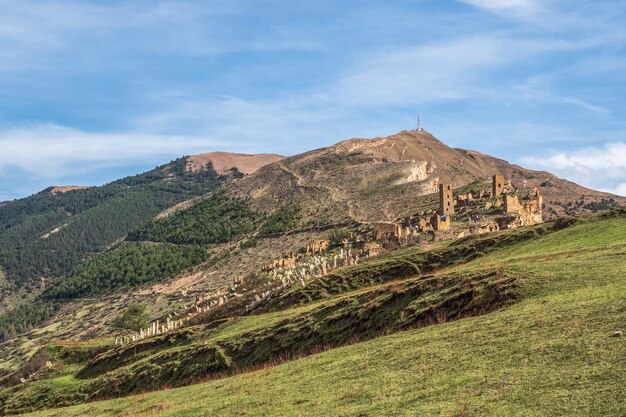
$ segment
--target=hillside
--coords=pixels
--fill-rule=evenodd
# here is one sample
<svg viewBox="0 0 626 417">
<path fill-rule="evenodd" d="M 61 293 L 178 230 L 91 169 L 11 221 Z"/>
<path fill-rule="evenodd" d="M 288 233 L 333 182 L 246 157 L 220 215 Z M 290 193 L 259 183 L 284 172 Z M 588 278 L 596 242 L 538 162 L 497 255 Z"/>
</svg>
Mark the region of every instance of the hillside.
<svg viewBox="0 0 626 417">
<path fill-rule="evenodd" d="M 31 382 L 0 390 L 0 409 L 6 414 L 121 395 L 127 398 L 34 414 L 38 416 L 115 416 L 124 413 L 138 416 L 262 415 L 402 415 L 623 416 L 624 379 L 621 370 L 626 366 L 624 337 L 611 337 L 623 329 L 626 260 L 626 213 L 623 209 L 592 216 L 586 216 L 442 243 L 425 250 L 418 247 L 403 249 L 336 272 L 337 278 L 314 278 L 303 287 L 294 286 L 255 314 L 227 320 L 200 319 L 197 324 L 128 346 L 113 346 L 111 340 L 50 344 L 45 352 L 53 367 L 40 369 Z M 132 396 L 143 391 L 192 383 L 204 379 L 210 381 L 199 385 Z M 401 263 L 414 266 L 397 269 Z"/>
<path fill-rule="evenodd" d="M 273 154 L 243 154 L 220 152 L 211 152 L 202 154 L 194 155 L 187 158 L 187 164 L 186 169 L 195 172 L 204 170 L 210 164 L 213 170 L 220 174 L 224 174 L 234 169 L 245 174 L 252 174 L 264 166 L 280 160 L 285 157 Z"/>
<path fill-rule="evenodd" d="M 389 222 L 437 206 L 437 194 L 433 192 L 439 182 L 452 182 L 456 194 L 482 187 L 485 179 L 500 172 L 516 186 L 537 187 L 544 195 L 544 219 L 616 206 L 623 199 L 584 188 L 546 173 L 530 171 L 475 152 L 450 148 L 424 131 L 406 131 L 386 138 L 348 140 L 329 147 L 286 158 L 273 155 L 248 155 L 212 153 L 188 157 L 136 178 L 151 181 L 148 192 L 137 193 L 124 189 L 125 194 L 114 199 L 118 205 L 79 212 L 69 217 L 71 221 L 54 217 L 38 230 L 20 231 L 21 224 L 2 235 L 27 239 L 27 244 L 17 250 L 7 240 L 4 267 L 9 278 L 4 280 L 5 305 L 10 305 L 58 281 L 58 287 L 46 290 L 47 300 L 36 309 L 16 310 L 12 316 L 0 317 L 0 338 L 7 339 L 49 318 L 59 307 L 49 308 L 48 303 L 62 301 L 68 312 L 77 307 L 67 302 L 90 296 L 110 297 L 110 302 L 121 309 L 127 296 L 144 301 L 156 307 L 166 300 L 168 311 L 185 308 L 197 297 L 228 285 L 236 276 L 255 277 L 263 266 L 286 253 L 296 252 L 312 239 L 323 239 L 329 229 L 364 223 Z M 106 327 L 77 326 L 69 319 L 60 327 L 67 331 L 47 333 L 47 337 L 86 337 L 86 332 L 106 334 Z M 108 235 L 90 246 L 74 236 L 84 236 L 85 218 L 106 227 Z M 55 198 L 81 196 L 86 193 L 118 192 L 119 181 L 108 186 L 57 194 Z M 48 204 L 50 191 L 0 208 L 39 207 L 38 197 Z M 149 256 L 133 260 L 124 247 L 116 246 L 125 236 Z M 109 248 L 112 253 L 75 272 L 75 268 L 85 258 Z M 169 273 L 148 274 L 147 259 L 157 260 Z M 180 194 L 161 193 L 160 186 L 172 187 L 174 177 L 184 188 Z M 18 266 L 28 284 L 22 292 L 13 284 Z M 85 323 L 101 323 L 107 320 L 97 308 L 90 313 Z M 200 245 L 206 253 L 202 256 L 187 257 L 188 245 Z M 103 282 L 91 286 L 81 274 L 83 270 L 91 272 Z M 45 255 L 47 245 L 61 248 L 51 260 Z M 119 219 L 112 227 L 104 221 L 114 209 Z M 121 207 L 140 197 L 146 201 L 128 209 Z M 123 268 L 107 266 L 114 259 L 124 259 Z M 41 215 L 33 211 L 23 219 L 29 222 Z M 9 257 L 16 250 L 32 258 Z M 29 345 L 22 339 L 19 350 L 12 348 L 14 352 L 26 350 Z M 180 245 L 179 251 L 170 251 L 164 245 Z M 129 224 L 125 213 L 138 215 Z M 213 163 L 218 164 L 221 175 L 213 171 Z M 252 173 L 241 178 L 240 169 Z M 68 285 L 58 278 L 67 274 Z M 206 162 L 211 169 L 197 169 Z M 51 312 L 43 316 L 33 310 Z M 205 194 L 219 188 L 222 192 Z M 39 283 L 35 277 L 46 277 Z M 191 263 L 180 259 L 195 259 Z"/>
<path fill-rule="evenodd" d="M 590 210 L 583 206 L 615 196 L 588 189 L 545 172 L 532 171 L 475 151 L 450 148 L 426 131 L 404 131 L 392 136 L 372 139 L 350 139 L 331 146 L 290 157 L 264 167 L 252 175 L 229 187 L 234 195 L 251 197 L 258 206 L 265 210 L 272 210 L 278 201 L 284 204 L 300 203 L 305 213 L 304 217 L 313 223 L 354 221 L 363 222 L 393 221 L 402 216 L 420 211 L 424 206 L 415 198 L 437 192 L 438 183 L 449 183 L 456 188 L 500 174 L 517 186 L 537 187 L 545 198 L 544 219 Z"/>
<path fill-rule="evenodd" d="M 62 186 L 51 187 L 30 197 L 0 205 L 0 341 L 9 339 L 30 329 L 50 317 L 57 309 L 37 302 L 38 295 L 48 289 L 92 256 L 105 251 L 119 243 L 129 232 L 148 219 L 180 202 L 212 192 L 225 183 L 243 176 L 236 167 L 218 174 L 208 160 L 203 169 L 192 170 L 188 169 L 192 157 L 184 157 L 139 175 L 118 180 L 100 187 Z M 249 157 L 261 165 L 264 157 L 257 160 L 254 155 L 235 155 L 235 159 Z M 136 277 L 144 282 L 148 279 Z"/>
<path fill-rule="evenodd" d="M 474 259 L 491 260 L 495 253 L 506 254 L 509 247 L 543 241 L 550 234 L 568 240 L 565 230 L 584 230 L 582 241 L 597 226 L 614 247 L 622 244 L 614 230 L 622 231 L 624 212 L 616 208 L 624 199 L 587 189 L 545 173 L 531 171 L 479 153 L 450 148 L 424 131 L 409 131 L 385 138 L 355 139 L 288 158 L 271 155 L 250 156 L 214 153 L 182 158 L 147 173 L 87 189 L 52 187 L 31 197 L 0 205 L 0 286 L 7 309 L 0 317 L 0 404 L 5 413 L 79 403 L 166 387 L 187 385 L 205 378 L 221 377 L 404 330 L 488 314 L 497 314 L 524 299 L 516 262 L 475 269 Z M 508 197 L 523 198 L 542 192 L 547 223 L 493 234 L 498 219 L 513 218 L 503 207 L 507 196 L 491 196 L 489 177 L 499 173 L 512 182 Z M 438 207 L 437 185 L 449 181 L 458 210 L 446 231 L 417 225 Z M 119 346 L 120 334 L 114 324 L 130 305 L 144 305 L 147 321 Z M 614 207 L 612 214 L 571 219 L 564 214 L 579 214 Z M 501 228 L 524 225 L 506 220 Z M 537 200 L 537 219 L 541 220 L 541 200 Z M 42 370 L 42 358 L 54 365 Z M 471 223 L 474 216 L 486 224 Z"/>
</svg>

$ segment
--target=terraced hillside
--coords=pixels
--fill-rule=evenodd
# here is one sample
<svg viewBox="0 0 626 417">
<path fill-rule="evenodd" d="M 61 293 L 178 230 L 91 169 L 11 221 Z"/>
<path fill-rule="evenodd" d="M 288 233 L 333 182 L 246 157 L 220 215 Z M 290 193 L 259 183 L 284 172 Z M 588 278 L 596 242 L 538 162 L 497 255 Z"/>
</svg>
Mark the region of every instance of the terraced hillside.
<svg viewBox="0 0 626 417">
<path fill-rule="evenodd" d="M 92 416 L 317 415 L 552 416 L 624 416 L 626 338 L 617 336 L 626 329 L 626 210 L 620 209 L 592 216 L 565 219 L 525 228 L 440 243 L 429 249 L 407 248 L 308 282 L 304 287 L 293 287 L 263 305 L 255 314 L 233 314 L 225 305 L 223 317 L 212 315 L 199 318 L 196 325 L 125 346 L 112 346 L 111 340 L 50 344 L 32 359 L 27 373 L 35 372 L 29 383 L 14 382 L 18 374 L 5 379 L 0 394 L 0 412 L 10 414 L 115 397 L 122 398 L 31 414 L 38 416 Z M 207 382 L 175 389 L 159 390 L 203 381 Z M 52 366 L 36 367 L 36 362 L 50 361 Z"/>
</svg>

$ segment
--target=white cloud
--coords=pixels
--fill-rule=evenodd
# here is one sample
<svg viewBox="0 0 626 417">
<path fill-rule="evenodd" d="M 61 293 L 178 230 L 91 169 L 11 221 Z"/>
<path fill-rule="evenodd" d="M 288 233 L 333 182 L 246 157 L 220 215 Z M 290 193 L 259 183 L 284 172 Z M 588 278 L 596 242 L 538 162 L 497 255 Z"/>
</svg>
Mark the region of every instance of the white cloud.
<svg viewBox="0 0 626 417">
<path fill-rule="evenodd" d="M 607 192 L 621 196 L 625 196 L 626 198 L 626 182 L 624 182 L 618 184 L 612 188 L 606 188 L 601 190 Z"/>
<path fill-rule="evenodd" d="M 14 167 L 38 177 L 54 179 L 83 172 L 92 172 L 105 167 L 136 163 L 152 158 L 178 157 L 186 154 L 211 150 L 224 145 L 212 139 L 194 137 L 123 133 L 95 133 L 49 124 L 12 128 L 0 131 L 0 171 L 6 171 Z"/>
<path fill-rule="evenodd" d="M 596 147 L 591 147 L 570 151 L 556 152 L 549 156 L 523 157 L 522 162 L 532 168 L 546 170 L 592 188 L 600 189 L 622 195 L 626 195 L 626 142 L 614 142 Z"/>
</svg>

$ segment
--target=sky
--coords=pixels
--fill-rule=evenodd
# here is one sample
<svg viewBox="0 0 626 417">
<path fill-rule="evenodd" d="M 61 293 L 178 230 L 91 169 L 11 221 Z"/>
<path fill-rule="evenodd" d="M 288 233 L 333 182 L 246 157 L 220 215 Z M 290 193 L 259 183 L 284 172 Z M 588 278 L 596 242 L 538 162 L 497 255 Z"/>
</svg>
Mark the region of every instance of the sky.
<svg viewBox="0 0 626 417">
<path fill-rule="evenodd" d="M 546 170 L 590 187 L 626 196 L 626 0 L 363 0 L 224 0 L 198 1 L 0 0 L 0 201 L 23 197 L 52 185 L 96 185 L 153 168 L 180 156 L 220 150 L 247 153 L 267 152 L 291 155 L 354 137 L 377 137 L 415 128 L 418 113 L 425 129 L 450 146 L 477 150 L 534 169 Z"/>
</svg>

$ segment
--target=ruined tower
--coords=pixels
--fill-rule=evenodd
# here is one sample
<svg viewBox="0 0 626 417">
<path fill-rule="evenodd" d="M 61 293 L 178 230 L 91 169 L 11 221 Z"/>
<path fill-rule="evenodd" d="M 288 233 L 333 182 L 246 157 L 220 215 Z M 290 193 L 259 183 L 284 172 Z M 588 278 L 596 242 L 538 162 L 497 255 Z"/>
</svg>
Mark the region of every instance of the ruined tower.
<svg viewBox="0 0 626 417">
<path fill-rule="evenodd" d="M 440 214 L 443 215 L 452 215 L 454 212 L 454 203 L 452 189 L 450 184 L 439 184 Z"/>
<path fill-rule="evenodd" d="M 504 189 L 504 177 L 501 175 L 494 175 L 492 178 L 492 197 L 494 197 L 498 196 L 502 194 Z"/>
</svg>

